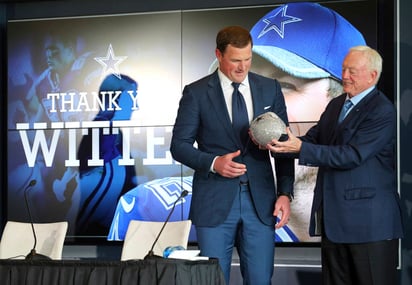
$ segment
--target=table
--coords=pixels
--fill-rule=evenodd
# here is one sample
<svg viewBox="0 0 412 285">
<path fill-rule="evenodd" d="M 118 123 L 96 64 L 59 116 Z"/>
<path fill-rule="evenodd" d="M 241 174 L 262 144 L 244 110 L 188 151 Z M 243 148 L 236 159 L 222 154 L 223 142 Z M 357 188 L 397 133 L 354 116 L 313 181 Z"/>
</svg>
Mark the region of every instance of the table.
<svg viewBox="0 0 412 285">
<path fill-rule="evenodd" d="M 85 260 L 0 260 L 0 279 L 2 285 L 49 285 L 130 285 L 134 284 L 151 285 L 190 285 L 225 285 L 224 276 L 216 259 L 194 261 L 173 259 L 154 258 L 145 260 L 117 261 Z"/>
</svg>

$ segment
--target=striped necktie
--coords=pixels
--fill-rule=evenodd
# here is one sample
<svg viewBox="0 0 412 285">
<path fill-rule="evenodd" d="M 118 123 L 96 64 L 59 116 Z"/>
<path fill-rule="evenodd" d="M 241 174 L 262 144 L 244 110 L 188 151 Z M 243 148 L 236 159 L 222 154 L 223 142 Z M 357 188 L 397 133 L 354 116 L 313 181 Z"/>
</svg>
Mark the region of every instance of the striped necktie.
<svg viewBox="0 0 412 285">
<path fill-rule="evenodd" d="M 346 116 L 348 112 L 348 111 L 353 105 L 353 104 L 349 98 L 348 100 L 346 100 L 342 108 L 341 112 L 339 116 L 338 122 L 341 123 Z"/>
</svg>

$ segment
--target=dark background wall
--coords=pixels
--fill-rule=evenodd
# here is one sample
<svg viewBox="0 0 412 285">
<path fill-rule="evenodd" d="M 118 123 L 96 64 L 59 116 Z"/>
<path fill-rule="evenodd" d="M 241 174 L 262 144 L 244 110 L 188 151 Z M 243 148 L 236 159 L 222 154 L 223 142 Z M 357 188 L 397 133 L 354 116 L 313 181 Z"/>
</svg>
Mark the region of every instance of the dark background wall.
<svg viewBox="0 0 412 285">
<path fill-rule="evenodd" d="M 401 257 L 402 261 L 401 282 L 402 285 L 412 284 L 412 178 L 412 153 L 411 149 L 412 141 L 412 75 L 412 32 L 409 30 L 412 25 L 411 15 L 412 9 L 412 1 L 408 0 L 399 0 L 399 18 L 398 36 L 396 42 L 398 50 L 398 60 L 397 58 L 399 76 L 398 87 L 399 91 L 398 112 L 400 119 L 398 136 L 399 140 L 399 175 L 401 194 L 401 199 L 404 204 L 405 230 L 405 236 L 401 243 Z"/>
<path fill-rule="evenodd" d="M 378 11 L 370 11 L 371 15 L 377 13 L 378 17 L 378 28 L 379 36 L 377 49 L 382 53 L 385 63 L 381 82 L 379 87 L 393 100 L 397 107 L 400 119 L 398 132 L 399 142 L 399 182 L 405 217 L 406 236 L 402 242 L 402 272 L 401 285 L 412 284 L 412 235 L 411 216 L 412 202 L 412 155 L 410 149 L 412 142 L 411 116 L 412 110 L 412 88 L 411 84 L 412 64 L 412 34 L 410 30 L 411 24 L 412 0 L 363 0 L 373 3 L 378 2 Z M 171 1 L 157 0 L 146 1 L 140 0 L 58 0 L 48 1 L 14 0 L 0 0 L 0 105 L 2 118 L 0 125 L 0 136 L 5 139 L 7 130 L 6 121 L 7 67 L 6 32 L 8 20 L 59 17 L 100 15 L 111 14 L 195 9 L 266 5 L 273 5 L 274 2 L 279 3 L 292 2 L 279 0 L 274 1 L 264 0 L 175 0 Z M 0 159 L 1 163 L 0 178 L 0 184 L 2 191 L 7 188 L 6 177 L 6 164 L 5 160 L 7 152 L 5 140 L 0 141 Z M 5 221 L 4 195 L 0 195 L 0 234 Z M 369 19 L 370 15 L 365 15 L 365 22 Z M 318 2 L 337 2 L 335 1 L 314 1 Z"/>
</svg>

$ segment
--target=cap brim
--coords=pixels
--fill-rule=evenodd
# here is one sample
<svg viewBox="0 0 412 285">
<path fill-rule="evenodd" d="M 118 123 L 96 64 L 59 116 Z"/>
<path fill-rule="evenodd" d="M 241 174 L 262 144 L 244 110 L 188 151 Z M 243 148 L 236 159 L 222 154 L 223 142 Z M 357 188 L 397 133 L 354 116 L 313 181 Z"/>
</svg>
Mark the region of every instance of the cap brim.
<svg viewBox="0 0 412 285">
<path fill-rule="evenodd" d="M 279 48 L 272 46 L 263 46 L 257 45 L 252 47 L 254 52 L 264 58 L 283 71 L 291 75 L 296 77 L 309 79 L 324 78 L 331 77 L 331 74 L 320 68 L 303 58 L 295 54 L 284 49 Z"/>
</svg>

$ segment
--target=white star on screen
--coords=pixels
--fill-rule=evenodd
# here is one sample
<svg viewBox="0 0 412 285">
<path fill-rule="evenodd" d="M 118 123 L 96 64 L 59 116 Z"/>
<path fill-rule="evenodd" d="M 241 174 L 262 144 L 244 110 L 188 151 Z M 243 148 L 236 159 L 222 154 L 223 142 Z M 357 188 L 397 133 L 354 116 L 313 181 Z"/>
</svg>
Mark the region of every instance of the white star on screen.
<svg viewBox="0 0 412 285">
<path fill-rule="evenodd" d="M 126 56 L 115 56 L 114 51 L 111 44 L 110 43 L 107 53 L 105 57 L 96 57 L 94 58 L 98 63 L 102 65 L 103 69 L 102 73 L 102 77 L 109 74 L 113 74 L 120 79 L 121 79 L 119 68 L 120 63 L 121 63 L 128 57 Z"/>
<path fill-rule="evenodd" d="M 262 30 L 259 35 L 258 38 L 262 37 L 264 35 L 268 32 L 272 30 L 273 30 L 278 33 L 278 35 L 282 38 L 284 38 L 285 30 L 285 25 L 290 23 L 302 21 L 302 19 L 290 15 L 286 15 L 287 10 L 288 6 L 286 5 L 280 10 L 275 14 L 263 20 L 262 20 L 266 25 Z"/>
</svg>

